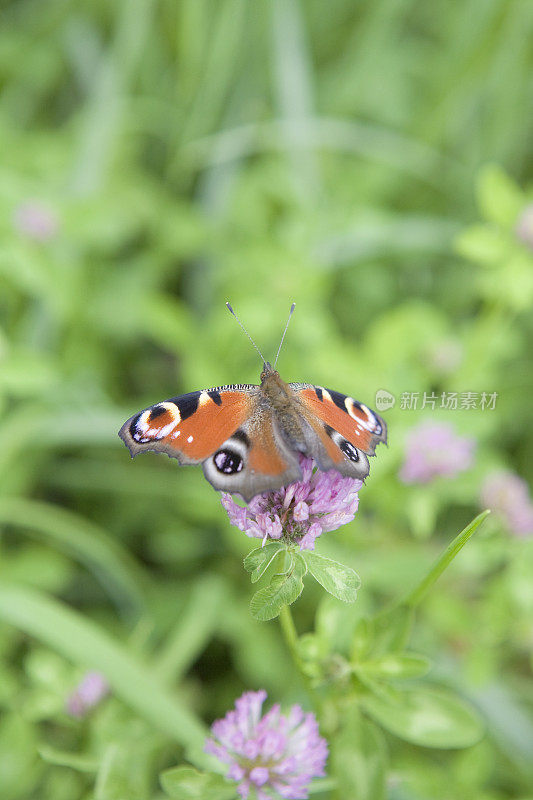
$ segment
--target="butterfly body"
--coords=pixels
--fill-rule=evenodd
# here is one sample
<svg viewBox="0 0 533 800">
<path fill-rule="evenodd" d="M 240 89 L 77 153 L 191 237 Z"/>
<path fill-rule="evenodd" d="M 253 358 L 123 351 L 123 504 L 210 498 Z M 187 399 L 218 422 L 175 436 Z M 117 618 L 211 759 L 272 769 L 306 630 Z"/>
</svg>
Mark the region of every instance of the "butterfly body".
<svg viewBox="0 0 533 800">
<path fill-rule="evenodd" d="M 386 427 L 384 421 L 366 406 L 346 395 L 307 383 L 286 383 L 267 361 L 263 368 L 260 385 L 238 384 L 189 393 L 152 406 L 127 420 L 118 433 L 134 456 L 147 450 L 167 453 L 181 464 L 202 464 L 205 476 L 215 489 L 240 494 L 247 502 L 261 492 L 274 490 L 302 478 L 298 454 L 313 458 L 321 470 L 336 469 L 342 474 L 363 480 L 369 473 L 368 455 L 373 455 L 377 443 L 386 441 Z"/>
<path fill-rule="evenodd" d="M 260 389 L 266 401 L 276 414 L 280 425 L 286 438 L 291 442 L 294 449 L 305 452 L 305 436 L 304 425 L 305 421 L 293 390 L 290 385 L 283 380 L 277 371 L 273 370 L 267 362 L 261 376 L 261 384 Z"/>
</svg>

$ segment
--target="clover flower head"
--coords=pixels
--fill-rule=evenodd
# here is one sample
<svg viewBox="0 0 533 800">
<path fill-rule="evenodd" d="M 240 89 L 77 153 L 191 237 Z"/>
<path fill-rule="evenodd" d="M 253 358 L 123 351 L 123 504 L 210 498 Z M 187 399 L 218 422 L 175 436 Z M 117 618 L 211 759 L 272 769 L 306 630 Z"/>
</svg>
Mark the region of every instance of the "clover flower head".
<svg viewBox="0 0 533 800">
<path fill-rule="evenodd" d="M 35 200 L 30 200 L 23 203 L 15 209 L 13 220 L 13 224 L 20 234 L 35 241 L 43 243 L 49 241 L 57 234 L 59 227 L 59 222 L 55 213 L 48 207 Z"/>
<path fill-rule="evenodd" d="M 452 424 L 424 422 L 410 430 L 406 445 L 405 459 L 400 471 L 400 478 L 405 484 L 420 483 L 427 483 L 440 476 L 453 477 L 472 466 L 475 441 L 471 438 L 459 436 Z"/>
<path fill-rule="evenodd" d="M 343 476 L 335 470 L 324 472 L 317 469 L 312 459 L 300 456 L 302 479 L 272 492 L 265 492 L 253 498 L 246 507 L 237 504 L 230 494 L 223 493 L 222 504 L 229 516 L 231 523 L 253 538 L 278 540 L 283 538 L 289 543 L 298 543 L 301 549 L 314 549 L 316 539 L 324 532 L 335 530 L 353 520 L 359 504 L 358 492 L 363 481 Z"/>
<path fill-rule="evenodd" d="M 272 800 L 273 795 L 290 800 L 305 800 L 308 796 L 308 788 L 312 778 L 323 776 L 328 752 L 326 741 L 319 735 L 317 721 L 312 713 L 305 714 L 299 705 L 294 705 L 286 715 L 282 714 L 277 704 L 261 717 L 262 707 L 267 695 L 263 690 L 245 693 L 235 702 L 235 709 L 228 712 L 224 718 L 214 722 L 211 729 L 212 737 L 206 741 L 205 750 L 229 766 L 227 777 L 238 783 L 237 792 L 243 800 L 247 799 L 253 789 L 257 800 Z"/>
<path fill-rule="evenodd" d="M 68 697 L 66 703 L 66 710 L 72 716 L 81 718 L 91 709 L 97 705 L 107 694 L 109 690 L 109 686 L 105 678 L 101 673 L 95 671 L 91 671 L 86 673 L 76 688 Z"/>
<path fill-rule="evenodd" d="M 524 537 L 533 534 L 533 502 L 530 495 L 528 484 L 517 475 L 509 471 L 499 471 L 489 474 L 482 485 L 480 496 L 483 507 L 488 507 L 502 518 L 506 526 L 511 532 L 520 537 Z"/>
</svg>

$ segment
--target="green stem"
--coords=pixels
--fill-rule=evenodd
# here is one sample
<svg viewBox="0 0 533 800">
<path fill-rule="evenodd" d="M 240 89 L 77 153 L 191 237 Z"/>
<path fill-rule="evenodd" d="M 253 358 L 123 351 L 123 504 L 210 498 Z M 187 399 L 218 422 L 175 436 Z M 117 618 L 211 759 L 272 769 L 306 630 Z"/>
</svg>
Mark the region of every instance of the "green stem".
<svg viewBox="0 0 533 800">
<path fill-rule="evenodd" d="M 303 663 L 298 650 L 298 635 L 289 606 L 285 605 L 280 609 L 279 620 L 284 639 L 292 658 L 294 664 L 298 672 L 312 703 L 316 713 L 320 718 L 320 703 L 318 695 L 305 671 Z"/>
<path fill-rule="evenodd" d="M 289 605 L 284 605 L 281 609 L 279 616 L 280 623 L 285 641 L 295 664 L 301 672 L 302 665 L 298 651 L 298 636 Z"/>
<path fill-rule="evenodd" d="M 425 596 L 429 590 L 462 548 L 468 541 L 479 526 L 489 514 L 491 510 L 485 510 L 474 519 L 450 544 L 436 561 L 430 571 L 424 578 L 407 596 L 402 602 L 403 605 L 413 608 L 417 606 Z"/>
</svg>

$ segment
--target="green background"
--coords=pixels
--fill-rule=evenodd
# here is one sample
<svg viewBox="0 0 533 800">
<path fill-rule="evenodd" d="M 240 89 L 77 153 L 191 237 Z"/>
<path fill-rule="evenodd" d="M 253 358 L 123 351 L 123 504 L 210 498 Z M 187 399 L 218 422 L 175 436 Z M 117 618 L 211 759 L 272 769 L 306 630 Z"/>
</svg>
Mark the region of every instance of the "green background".
<svg viewBox="0 0 533 800">
<path fill-rule="evenodd" d="M 240 561 L 252 545 L 230 522 L 200 469 L 183 469 L 151 453 L 133 462 L 115 433 L 126 418 L 149 404 L 193 389 L 258 380 L 261 362 L 223 305 L 229 299 L 268 358 L 275 353 L 291 301 L 298 304 L 279 363 L 283 378 L 327 385 L 373 406 L 377 389 L 392 391 L 398 403 L 387 413 L 390 448 L 379 448 L 354 523 L 319 540 L 318 551 L 356 568 L 363 582 L 356 605 L 332 612 L 319 587 L 309 585 L 293 610 L 300 631 L 311 630 L 317 604 L 351 630 L 359 618 L 412 588 L 437 554 L 480 509 L 479 489 L 490 472 L 503 467 L 532 480 L 533 220 L 529 218 L 529 246 L 515 232 L 531 195 L 533 4 L 527 0 L 387 1 L 116 0 L 21 0 L 2 4 L 0 35 L 0 732 L 0 796 L 5 800 L 154 800 L 163 796 L 157 774 L 184 759 L 184 747 L 201 748 L 205 725 L 225 713 L 242 690 L 266 688 L 272 701 L 307 703 L 275 622 L 253 622 L 247 607 L 252 590 Z M 419 613 L 412 644 L 434 662 L 429 680 L 453 688 L 478 708 L 488 731 L 479 744 L 460 750 L 418 748 L 387 733 L 387 796 L 394 800 L 533 797 L 532 541 L 513 537 L 499 517 L 491 516 L 429 595 Z M 398 479 L 407 432 L 424 419 L 446 420 L 477 442 L 475 464 L 463 475 L 422 486 L 404 486 Z M 495 410 L 402 410 L 401 392 L 498 392 Z M 88 668 L 106 672 L 112 695 L 82 721 L 65 714 L 65 699 Z M 44 235 L 27 226 L 30 210 L 46 220 Z M 334 797 L 326 785 L 318 798 Z"/>
</svg>

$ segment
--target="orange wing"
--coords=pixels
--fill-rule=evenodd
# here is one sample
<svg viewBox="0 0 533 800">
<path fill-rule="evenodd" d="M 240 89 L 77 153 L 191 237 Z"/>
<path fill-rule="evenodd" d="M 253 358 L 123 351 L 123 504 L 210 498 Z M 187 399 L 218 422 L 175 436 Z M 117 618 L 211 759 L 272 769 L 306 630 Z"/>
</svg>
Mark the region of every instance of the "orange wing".
<svg viewBox="0 0 533 800">
<path fill-rule="evenodd" d="M 133 416 L 122 427 L 119 434 L 129 449 L 132 457 L 143 451 L 165 452 L 175 458 L 182 464 L 195 464 L 203 461 L 216 451 L 220 445 L 241 426 L 251 413 L 253 392 L 258 387 L 251 385 L 237 385 L 193 392 L 156 404 Z"/>
<path fill-rule="evenodd" d="M 152 406 L 130 418 L 122 427 L 119 434 L 133 455 L 149 450 L 166 453 L 184 465 L 202 462 L 205 477 L 217 490 L 240 493 L 247 502 L 261 492 L 278 488 L 300 478 L 301 474 L 297 456 L 287 445 L 275 421 L 272 411 L 259 402 L 261 388 L 251 385 L 235 385 L 186 394 Z"/>
<path fill-rule="evenodd" d="M 349 396 L 317 386 L 308 385 L 300 389 L 298 383 L 293 386 L 298 392 L 298 397 L 309 410 L 327 426 L 335 431 L 355 447 L 368 455 L 374 455 L 376 446 L 381 442 L 386 443 L 387 431 L 385 421 L 368 407 Z"/>
</svg>

